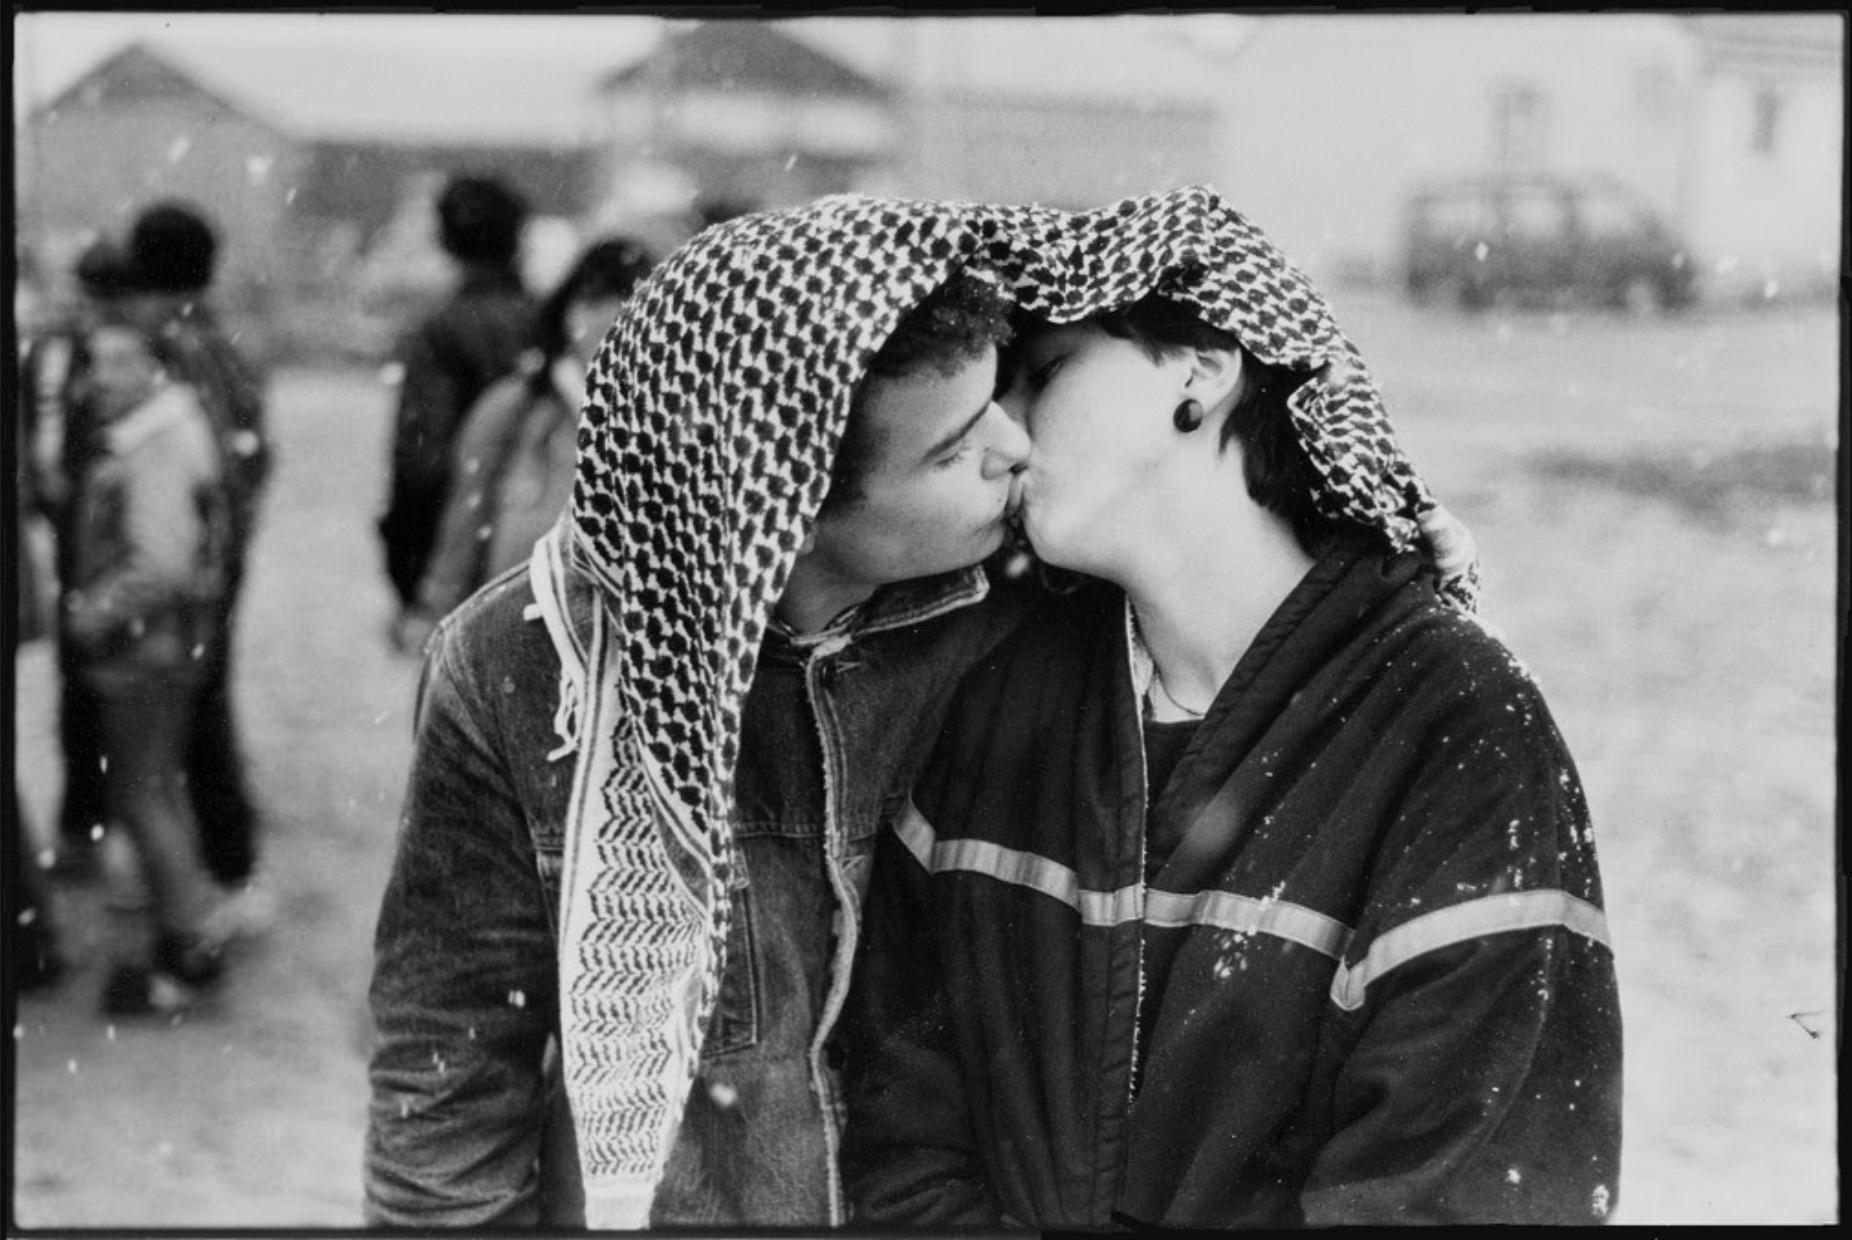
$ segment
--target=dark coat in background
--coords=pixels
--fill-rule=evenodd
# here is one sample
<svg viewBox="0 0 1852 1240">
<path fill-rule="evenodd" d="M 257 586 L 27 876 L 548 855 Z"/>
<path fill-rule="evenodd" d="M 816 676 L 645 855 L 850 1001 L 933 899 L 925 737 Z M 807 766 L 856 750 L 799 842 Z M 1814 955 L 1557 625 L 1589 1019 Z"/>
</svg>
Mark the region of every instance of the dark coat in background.
<svg viewBox="0 0 1852 1240">
<path fill-rule="evenodd" d="M 482 266 L 468 269 L 454 294 L 437 311 L 406 334 L 395 355 L 403 370 L 391 450 L 391 482 L 386 511 L 379 522 L 388 576 L 403 608 L 412 607 L 435 544 L 444 504 L 451 488 L 453 441 L 469 409 L 494 381 L 513 370 L 528 341 L 536 306 L 514 267 Z"/>
</svg>

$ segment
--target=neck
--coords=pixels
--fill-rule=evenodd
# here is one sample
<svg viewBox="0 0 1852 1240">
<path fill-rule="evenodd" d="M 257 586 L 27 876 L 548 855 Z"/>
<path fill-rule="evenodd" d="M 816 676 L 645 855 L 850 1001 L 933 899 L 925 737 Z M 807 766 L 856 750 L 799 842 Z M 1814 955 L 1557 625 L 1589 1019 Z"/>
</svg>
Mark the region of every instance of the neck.
<svg viewBox="0 0 1852 1240">
<path fill-rule="evenodd" d="M 834 573 L 812 553 L 800 553 L 784 591 L 775 607 L 776 617 L 798 634 L 805 634 L 819 631 L 844 610 L 863 602 L 875 592 L 876 587 L 866 581 L 848 580 Z"/>
<path fill-rule="evenodd" d="M 1190 711 L 1205 711 L 1272 614 L 1314 563 L 1284 520 L 1245 501 L 1238 506 L 1220 505 L 1217 513 L 1202 513 L 1189 523 L 1159 527 L 1171 530 L 1219 531 L 1216 537 L 1155 538 L 1137 559 L 1137 568 L 1120 581 L 1132 604 L 1140 631 L 1168 697 Z"/>
</svg>

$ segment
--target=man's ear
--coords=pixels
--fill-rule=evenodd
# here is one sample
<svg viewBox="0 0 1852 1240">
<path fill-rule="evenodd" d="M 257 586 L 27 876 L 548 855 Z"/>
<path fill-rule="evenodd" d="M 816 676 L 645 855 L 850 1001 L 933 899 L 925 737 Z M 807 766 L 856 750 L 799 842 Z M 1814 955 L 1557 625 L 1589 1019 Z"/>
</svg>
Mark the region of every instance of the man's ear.
<svg viewBox="0 0 1852 1240">
<path fill-rule="evenodd" d="M 1219 412 L 1231 407 L 1242 390 L 1246 356 L 1239 348 L 1196 348 L 1189 351 L 1189 370 L 1185 380 L 1184 394 L 1200 403 L 1205 410 Z"/>
<path fill-rule="evenodd" d="M 801 557 L 814 551 L 816 543 L 815 522 L 810 527 L 806 532 L 797 551 L 797 555 Z"/>
</svg>

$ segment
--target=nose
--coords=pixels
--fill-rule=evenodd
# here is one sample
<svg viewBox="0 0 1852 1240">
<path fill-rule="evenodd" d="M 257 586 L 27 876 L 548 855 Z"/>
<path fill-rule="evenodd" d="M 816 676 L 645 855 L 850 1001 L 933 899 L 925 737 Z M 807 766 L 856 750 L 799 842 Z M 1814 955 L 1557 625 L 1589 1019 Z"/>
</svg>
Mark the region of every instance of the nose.
<svg viewBox="0 0 1852 1240">
<path fill-rule="evenodd" d="M 986 456 L 987 476 L 994 477 L 1019 469 L 1026 461 L 1031 447 L 1028 432 L 1017 419 L 1008 415 L 1001 405 L 992 404 L 999 416 L 992 418 L 992 437 Z"/>
</svg>

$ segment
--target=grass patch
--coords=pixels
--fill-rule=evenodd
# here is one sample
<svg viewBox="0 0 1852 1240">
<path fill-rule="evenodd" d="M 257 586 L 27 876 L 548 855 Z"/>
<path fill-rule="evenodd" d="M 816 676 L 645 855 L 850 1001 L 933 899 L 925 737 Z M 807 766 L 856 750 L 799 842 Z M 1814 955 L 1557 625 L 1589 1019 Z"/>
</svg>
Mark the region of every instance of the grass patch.
<svg viewBox="0 0 1852 1240">
<path fill-rule="evenodd" d="M 1554 449 L 1532 454 L 1527 464 L 1531 472 L 1545 480 L 1608 488 L 1627 495 L 1662 501 L 1705 520 L 1722 521 L 1745 506 L 1766 506 L 1770 501 L 1805 504 L 1834 502 L 1839 464 L 1837 447 L 1818 442 L 1784 442 L 1720 452 L 1699 448 L 1611 455 Z"/>
</svg>

